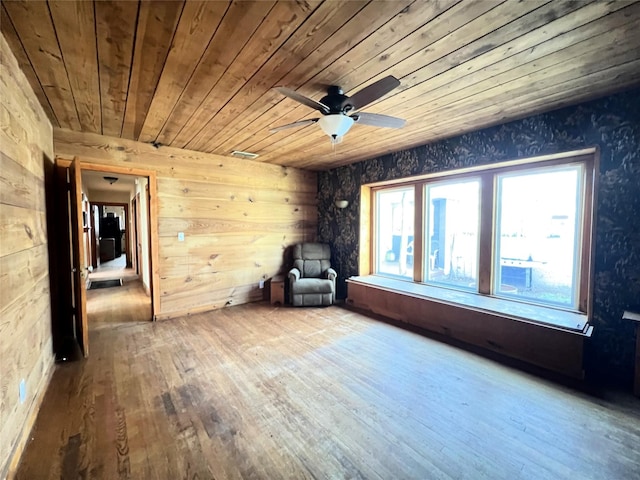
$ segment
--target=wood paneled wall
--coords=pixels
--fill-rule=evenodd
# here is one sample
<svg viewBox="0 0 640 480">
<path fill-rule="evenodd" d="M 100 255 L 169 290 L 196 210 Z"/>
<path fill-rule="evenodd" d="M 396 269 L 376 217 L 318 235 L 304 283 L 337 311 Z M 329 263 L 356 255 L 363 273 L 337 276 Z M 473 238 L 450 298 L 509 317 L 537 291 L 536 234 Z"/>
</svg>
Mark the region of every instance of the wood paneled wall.
<svg viewBox="0 0 640 480">
<path fill-rule="evenodd" d="M 162 146 L 156 148 L 150 144 L 93 134 L 54 129 L 55 155 L 66 158 L 77 156 L 84 162 L 157 171 L 159 265 L 152 266 L 159 274 L 160 305 L 156 312 L 157 317 L 165 318 L 260 300 L 264 292 L 258 288 L 260 279 L 267 279 L 282 271 L 285 248 L 299 242 L 316 240 L 317 227 L 317 173 L 234 158 Z M 178 241 L 178 232 L 185 232 L 185 242 Z"/>
<path fill-rule="evenodd" d="M 46 221 L 45 170 L 52 167 L 53 150 L 52 127 L 4 37 L 0 35 L 0 283 L 0 478 L 8 477 L 24 446 L 48 383 L 54 362 L 52 343 L 49 271 Z M 24 379 L 26 386 L 26 398 L 24 402 L 19 401 L 19 384 Z"/>
</svg>

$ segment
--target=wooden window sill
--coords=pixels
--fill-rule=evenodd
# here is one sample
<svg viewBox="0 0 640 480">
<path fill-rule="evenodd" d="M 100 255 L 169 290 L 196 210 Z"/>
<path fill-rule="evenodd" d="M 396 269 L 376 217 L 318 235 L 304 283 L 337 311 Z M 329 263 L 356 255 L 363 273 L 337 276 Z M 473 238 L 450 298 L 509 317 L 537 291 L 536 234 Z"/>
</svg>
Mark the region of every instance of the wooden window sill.
<svg viewBox="0 0 640 480">
<path fill-rule="evenodd" d="M 444 288 L 436 287 L 408 281 L 375 275 L 352 277 L 346 281 L 350 283 L 356 283 L 417 298 L 423 298 L 430 301 L 456 306 L 461 308 L 495 314 L 505 318 L 537 325 L 541 327 L 557 329 L 587 337 L 591 336 L 594 328 L 588 322 L 588 318 L 586 314 L 524 303 L 507 299 L 487 296 Z"/>
</svg>

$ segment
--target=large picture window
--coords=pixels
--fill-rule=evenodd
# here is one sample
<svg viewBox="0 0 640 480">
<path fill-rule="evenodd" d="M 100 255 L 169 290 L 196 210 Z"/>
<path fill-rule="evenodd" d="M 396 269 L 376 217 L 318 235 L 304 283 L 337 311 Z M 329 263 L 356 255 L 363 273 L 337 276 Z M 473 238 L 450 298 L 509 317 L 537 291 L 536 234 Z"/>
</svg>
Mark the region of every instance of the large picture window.
<svg viewBox="0 0 640 480">
<path fill-rule="evenodd" d="M 591 263 L 591 233 L 595 156 L 590 153 L 560 158 L 518 162 L 425 177 L 394 186 L 376 185 L 372 191 L 372 273 L 383 276 L 395 277 L 432 287 L 458 290 L 501 299 L 571 311 L 588 313 Z"/>
</svg>

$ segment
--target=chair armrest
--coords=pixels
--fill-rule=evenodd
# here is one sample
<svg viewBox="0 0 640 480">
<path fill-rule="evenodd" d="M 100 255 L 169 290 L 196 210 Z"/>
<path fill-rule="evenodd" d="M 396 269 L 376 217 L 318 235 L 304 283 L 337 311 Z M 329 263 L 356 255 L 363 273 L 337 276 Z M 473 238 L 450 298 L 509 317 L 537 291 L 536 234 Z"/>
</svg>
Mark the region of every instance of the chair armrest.
<svg viewBox="0 0 640 480">
<path fill-rule="evenodd" d="M 330 268 L 326 270 L 325 274 L 328 279 L 335 281 L 337 277 L 337 272 L 332 268 Z"/>
<path fill-rule="evenodd" d="M 291 269 L 288 274 L 288 277 L 291 282 L 294 282 L 300 279 L 301 274 L 299 270 L 300 269 L 294 268 Z"/>
</svg>

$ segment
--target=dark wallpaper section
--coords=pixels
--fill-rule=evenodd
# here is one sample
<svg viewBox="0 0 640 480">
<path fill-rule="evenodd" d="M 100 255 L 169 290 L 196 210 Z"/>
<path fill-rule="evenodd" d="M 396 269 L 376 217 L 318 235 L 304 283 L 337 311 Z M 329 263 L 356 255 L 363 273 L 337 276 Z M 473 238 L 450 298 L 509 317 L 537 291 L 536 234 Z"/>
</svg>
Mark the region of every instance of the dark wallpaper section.
<svg viewBox="0 0 640 480">
<path fill-rule="evenodd" d="M 319 174 L 319 240 L 332 244 L 333 264 L 339 275 L 338 297 L 346 297 L 345 279 L 358 273 L 360 188 L 362 184 L 509 160 L 568 151 L 595 146 L 601 149 L 596 227 L 594 305 L 594 335 L 587 343 L 585 366 L 590 377 L 615 377 L 619 381 L 630 382 L 634 361 L 634 331 L 632 323 L 621 319 L 624 309 L 640 310 L 640 88 L 598 100 L 509 123 L 324 172 Z M 351 203 L 341 211 L 334 204 L 335 199 L 347 199 Z"/>
</svg>

